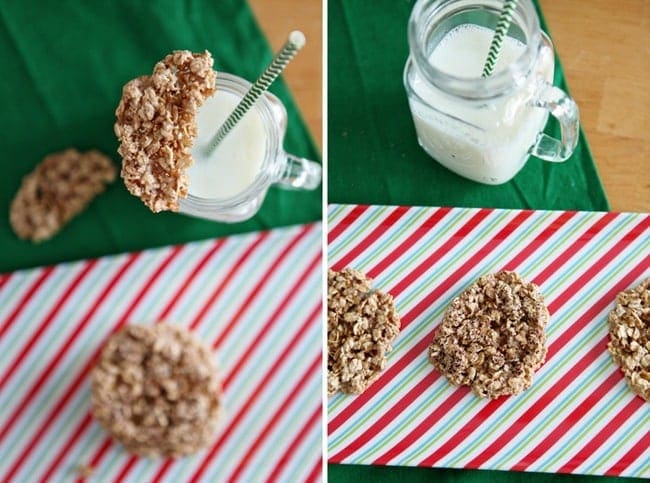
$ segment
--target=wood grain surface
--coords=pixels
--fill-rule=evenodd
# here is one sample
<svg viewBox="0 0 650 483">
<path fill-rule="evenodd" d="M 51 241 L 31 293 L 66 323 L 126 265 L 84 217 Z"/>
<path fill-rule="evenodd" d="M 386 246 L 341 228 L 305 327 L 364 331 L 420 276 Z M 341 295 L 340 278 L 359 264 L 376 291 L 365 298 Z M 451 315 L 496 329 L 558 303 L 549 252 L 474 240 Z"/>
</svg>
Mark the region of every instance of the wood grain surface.
<svg viewBox="0 0 650 483">
<path fill-rule="evenodd" d="M 305 34 L 307 41 L 306 45 L 296 56 L 287 67 L 283 75 L 291 90 L 298 105 L 302 115 L 318 147 L 322 150 L 322 127 L 323 123 L 322 108 L 322 51 L 323 47 L 322 36 L 322 27 L 323 21 L 321 0 L 248 0 L 261 27 L 274 51 L 278 51 L 284 43 L 292 30 L 300 30 Z"/>
<path fill-rule="evenodd" d="M 582 123 L 613 211 L 650 212 L 650 0 L 540 0 L 556 50 L 561 58 L 570 90 L 580 109 Z"/>
<path fill-rule="evenodd" d="M 650 41 L 650 0 L 540 0 L 556 48 L 562 60 L 571 93 L 579 105 L 582 122 L 613 211 L 650 212 Z M 322 148 L 322 71 L 321 62 L 322 0 L 249 0 L 261 26 L 275 50 L 281 46 L 290 30 L 300 27 L 308 37 L 308 44 L 287 69 L 286 78 L 316 141 Z"/>
</svg>

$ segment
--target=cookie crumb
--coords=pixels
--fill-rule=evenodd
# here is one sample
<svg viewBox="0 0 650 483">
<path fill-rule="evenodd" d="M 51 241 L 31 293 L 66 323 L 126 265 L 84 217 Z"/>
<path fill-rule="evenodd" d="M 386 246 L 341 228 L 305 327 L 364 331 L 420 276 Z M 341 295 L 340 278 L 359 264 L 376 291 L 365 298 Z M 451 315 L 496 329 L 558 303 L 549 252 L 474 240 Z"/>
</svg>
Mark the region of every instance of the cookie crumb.
<svg viewBox="0 0 650 483">
<path fill-rule="evenodd" d="M 84 479 L 89 478 L 94 474 L 94 468 L 91 466 L 82 464 L 77 466 L 77 470 L 76 471 L 77 475 L 80 479 Z"/>
<path fill-rule="evenodd" d="M 188 329 L 163 323 L 152 325 L 130 325 L 110 336 L 91 374 L 91 403 L 93 415 L 106 430 L 130 452 L 142 456 L 156 456 L 177 457 L 195 453 L 211 442 L 220 417 L 222 406 L 222 389 L 210 348 L 204 345 Z"/>
<path fill-rule="evenodd" d="M 637 286 L 617 294 L 615 307 L 608 315 L 610 341 L 607 346 L 613 360 L 621 369 L 628 384 L 633 391 L 646 401 L 650 403 L 650 277 Z"/>
<path fill-rule="evenodd" d="M 349 394 L 359 394 L 365 391 L 380 375 L 386 364 L 386 354 L 392 350 L 391 344 L 400 331 L 400 319 L 395 310 L 392 295 L 371 288 L 372 281 L 360 272 L 349 267 L 339 272 L 328 270 L 328 394 L 332 395 L 339 391 Z"/>
<path fill-rule="evenodd" d="M 190 153 L 197 134 L 196 113 L 205 100 L 216 91 L 216 74 L 213 68 L 213 59 L 208 50 L 201 54 L 182 50 L 171 53 L 155 65 L 151 76 L 142 76 L 130 81 L 124 86 L 121 100 L 116 111 L 115 133 L 121 143 L 118 150 L 123 159 L 121 175 L 129 192 L 140 198 L 149 209 L 156 213 L 164 210 L 179 211 L 178 199 L 186 197 L 188 190 L 188 178 L 185 171 L 194 161 Z"/>
<path fill-rule="evenodd" d="M 86 206 L 116 178 L 116 169 L 111 159 L 94 149 L 83 153 L 71 148 L 45 157 L 41 163 L 29 174 L 23 178 L 21 185 L 10 206 L 10 225 L 19 238 L 39 242 L 47 240 L 53 236 L 75 216 L 84 210 Z"/>
<path fill-rule="evenodd" d="M 468 385 L 476 395 L 493 399 L 506 395 L 518 394 L 531 386 L 535 371 L 544 363 L 547 351 L 545 329 L 549 320 L 549 313 L 539 289 L 535 284 L 526 282 L 514 272 L 501 271 L 495 274 L 489 274 L 481 277 L 453 300 L 447 309 L 428 349 L 429 361 L 454 385 Z"/>
</svg>

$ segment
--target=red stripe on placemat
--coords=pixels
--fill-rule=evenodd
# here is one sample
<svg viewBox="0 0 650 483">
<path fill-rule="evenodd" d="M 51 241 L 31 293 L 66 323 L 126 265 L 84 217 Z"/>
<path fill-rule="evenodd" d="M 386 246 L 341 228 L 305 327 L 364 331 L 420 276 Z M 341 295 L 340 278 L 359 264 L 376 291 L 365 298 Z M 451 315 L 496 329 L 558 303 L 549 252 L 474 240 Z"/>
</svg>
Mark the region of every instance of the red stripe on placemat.
<svg viewBox="0 0 650 483">
<path fill-rule="evenodd" d="M 268 268 L 258 282 L 249 292 L 235 313 L 224 326 L 224 330 L 219 334 L 216 340 L 213 344 L 215 348 L 220 346 L 236 325 L 238 320 L 252 307 L 253 301 L 273 277 L 278 268 L 286 261 L 291 252 L 305 236 L 313 230 L 314 225 L 306 225 L 296 234 L 277 256 L 270 267 Z M 318 259 L 320 262 L 321 257 L 319 252 Z"/>
<path fill-rule="evenodd" d="M 97 297 L 80 323 L 76 325 L 75 331 L 66 341 L 56 355 L 37 379 L 23 398 L 9 418 L 5 421 L 0 433 L 0 441 L 4 439 L 24 410 L 26 410 L 30 403 L 35 397 L 59 362 L 63 357 L 73 342 L 104 299 L 112 290 L 115 284 L 119 280 L 138 257 L 140 253 L 136 253 L 126 259 L 124 263 L 105 287 L 98 297 Z"/>
<path fill-rule="evenodd" d="M 12 277 L 12 273 L 5 273 L 7 274 L 0 275 L 0 291 Z"/>
<path fill-rule="evenodd" d="M 366 430 L 367 434 L 374 436 L 380 432 L 405 410 L 416 398 L 411 399 L 410 394 L 415 393 L 420 394 L 434 383 L 439 377 L 438 373 L 429 372 L 404 396 L 394 404 L 375 422 Z M 338 453 L 329 456 L 329 461 L 336 463 L 342 462 L 350 455 L 362 448 L 369 440 L 364 437 L 359 437 L 343 448 Z"/>
<path fill-rule="evenodd" d="M 260 385 L 249 398 L 221 435 L 190 479 L 192 481 L 197 481 L 205 471 L 209 465 L 215 453 L 224 441 L 229 437 L 233 430 L 239 423 L 248 410 L 263 391 L 264 386 Z M 273 375 L 285 361 L 290 351 L 285 351 L 282 355 L 273 365 L 271 370 L 267 371 L 263 380 L 268 381 L 272 379 Z M 317 370 L 321 367 L 321 354 L 319 353 L 313 360 L 308 369 L 308 373 Z"/>
<path fill-rule="evenodd" d="M 441 459 L 453 450 L 461 445 L 464 440 L 499 409 L 508 398 L 500 398 L 499 400 L 493 401 L 486 405 L 477 413 L 450 439 L 442 446 L 419 464 L 421 466 L 433 466 Z M 576 322 L 577 326 L 582 327 L 594 317 L 594 310 L 596 314 L 603 310 L 603 303 L 608 304 L 611 300 L 612 296 L 633 281 L 639 274 L 643 272 L 643 263 L 637 265 L 636 270 L 618 283 L 616 287 L 602 297 L 596 307 L 588 309 Z M 555 347 L 552 343 L 546 361 L 550 360 L 552 354 L 556 353 Z M 557 384 L 553 387 L 563 388 Z M 566 382 L 570 382 L 573 378 L 569 378 Z M 500 449 L 499 445 L 494 447 Z M 567 331 L 571 331 L 570 327 Z M 577 377 L 578 373 L 573 377 Z"/>
<path fill-rule="evenodd" d="M 285 298 L 272 314 L 260 332 L 266 336 L 270 327 L 275 324 L 291 301 L 294 294 L 298 293 L 300 286 L 304 284 L 305 280 L 318 265 L 321 259 L 321 253 L 318 253 L 289 291 L 290 296 Z M 224 380 L 224 389 L 225 391 L 250 356 L 254 346 L 259 344 L 259 336 L 243 353 L 242 357 L 238 360 Z M 212 457 L 217 449 L 227 438 L 234 427 L 235 421 L 232 421 L 219 440 L 212 448 L 207 458 L 203 461 L 200 472 L 204 472 L 207 465 L 207 460 Z M 293 343 L 287 346 L 281 355 L 274 363 L 272 367 L 263 378 L 263 380 L 269 379 L 289 354 L 291 349 L 297 344 Z M 161 479 L 171 467 L 173 460 L 167 460 L 153 479 L 156 480 Z M 260 388 L 258 388 L 246 403 L 245 408 L 249 407 L 260 392 Z M 312 321 L 314 317 L 317 317 L 321 310 L 319 303 L 317 308 L 310 314 L 307 320 Z M 297 337 L 303 334 L 296 334 L 293 338 Z M 243 414 L 243 409 L 238 414 Z"/>
<path fill-rule="evenodd" d="M 558 256 L 532 281 L 537 285 L 541 285 L 540 280 L 547 280 L 551 274 L 555 272 L 554 266 L 558 265 L 562 265 L 577 252 L 576 246 L 580 248 L 585 245 L 606 227 L 610 223 L 620 215 L 617 213 L 608 212 L 604 214 L 586 231 L 570 245 Z"/>
<path fill-rule="evenodd" d="M 607 394 L 620 380 L 620 376 L 615 372 L 608 376 L 604 382 L 591 391 L 587 397 L 581 402 L 560 422 L 555 427 L 551 432 L 519 461 L 511 469 L 519 471 L 524 471 L 532 465 L 548 451 L 574 426 L 580 421 L 593 406 L 597 404 L 599 400 L 603 399 Z M 604 337 L 596 346 L 599 355 L 603 353 L 607 347 L 608 337 Z M 573 459 L 581 464 L 582 460 Z M 560 468 L 559 472 L 563 472 Z"/>
<path fill-rule="evenodd" d="M 0 339 L 4 334 L 10 328 L 17 318 L 20 313 L 53 272 L 55 268 L 53 265 L 42 269 L 40 276 L 35 280 L 19 301 L 9 316 L 5 319 L 0 327 Z"/>
<path fill-rule="evenodd" d="M 175 297 L 172 297 L 165 307 L 163 308 L 158 317 L 158 320 L 165 320 L 169 315 L 174 307 L 188 289 L 192 282 L 204 268 L 210 259 L 222 248 L 227 239 L 223 238 L 215 241 L 213 245 L 194 267 L 192 271 L 188 273 L 184 280 L 176 292 Z"/>
<path fill-rule="evenodd" d="M 429 232 L 438 225 L 438 224 L 451 210 L 451 208 L 438 208 L 405 240 L 373 268 L 367 272 L 367 276 L 371 278 L 375 278 L 402 255 L 412 246 L 425 236 Z"/>
<path fill-rule="evenodd" d="M 126 259 L 124 263 L 95 300 L 83 319 L 76 327 L 74 331 L 59 350 L 27 394 L 11 416 L 0 434 L 0 440 L 6 434 L 16 421 L 22 412 L 34 398 L 58 363 L 66 353 L 74 341 L 104 300 L 140 255 L 140 253 L 134 253 Z M 64 398 L 60 400 L 49 414 L 44 423 L 32 438 L 29 443 L 11 467 L 4 479 L 11 480 L 41 437 L 54 421 L 58 413 L 72 396 L 81 384 L 82 378 L 78 377 L 65 394 Z"/>
<path fill-rule="evenodd" d="M 310 472 L 307 476 L 305 480 L 305 483 L 313 483 L 317 481 L 321 481 L 322 469 L 323 464 L 322 459 L 316 463 Z"/>
<path fill-rule="evenodd" d="M 50 325 L 56 316 L 68 300 L 85 278 L 97 264 L 98 260 L 94 259 L 84 263 L 79 272 L 71 282 L 63 290 L 61 294 L 52 306 L 50 311 L 43 320 L 17 355 L 13 359 L 7 370 L 0 379 L 0 387 L 5 387 L 8 381 L 27 356 Z"/>
<path fill-rule="evenodd" d="M 556 471 L 560 473 L 569 473 L 573 472 L 612 436 L 619 427 L 620 427 L 640 409 L 646 404 L 642 398 L 638 397 L 633 397 L 597 434 L 568 461 Z M 622 379 L 618 370 L 613 375 L 618 383 Z M 523 459 L 520 463 L 524 463 Z"/>
<path fill-rule="evenodd" d="M 278 476 L 290 460 L 293 458 L 301 443 L 307 436 L 312 428 L 319 423 L 322 416 L 322 407 L 320 404 L 299 431 L 286 449 L 282 456 L 276 463 L 270 475 L 264 480 L 268 482 L 274 482 L 279 481 Z M 319 470 L 322 466 L 322 458 L 315 464 Z M 308 482 L 314 480 L 307 479 Z"/>
<path fill-rule="evenodd" d="M 467 273 L 469 269 L 481 261 L 485 256 L 496 248 L 506 237 L 510 233 L 533 213 L 529 212 L 522 212 L 514 218 L 460 267 L 453 272 L 420 302 L 401 318 L 402 329 L 418 317 L 428 307 Z M 334 432 L 394 378 L 398 375 L 400 371 L 423 353 L 433 336 L 435 329 L 434 327 L 426 337 L 422 339 L 402 357 L 395 362 L 363 393 L 359 395 L 335 417 L 329 422 L 328 429 L 330 435 Z M 439 259 L 438 252 L 446 253 L 463 238 L 457 235 L 462 231 L 466 235 L 486 217 L 490 210 L 481 210 L 444 244 L 414 270 L 422 273 L 429 268 Z M 403 283 L 404 279 L 397 284 L 402 287 L 400 292 L 408 288 Z M 412 283 L 417 279 L 409 274 L 406 278 Z M 396 289 L 389 289 L 390 294 L 395 294 Z"/>
<path fill-rule="evenodd" d="M 414 269 L 407 274 L 402 280 L 389 291 L 395 298 L 412 284 L 417 279 L 457 245 L 495 210 L 488 209 L 481 209 L 468 221 L 460 228 L 440 247 L 430 255 Z M 507 224 L 500 232 L 505 234 L 510 233 L 524 220 L 530 216 L 531 212 L 522 212 Z M 496 245 L 500 244 L 503 240 L 497 235 L 488 241 L 493 243 L 496 239 Z M 478 259 L 475 255 L 472 259 Z M 463 265 L 468 267 L 468 264 Z"/>
<path fill-rule="evenodd" d="M 297 393 L 304 389 L 308 382 L 312 379 L 316 372 L 320 373 L 320 364 L 321 360 L 319 359 L 318 364 L 310 367 L 292 387 L 292 391 L 285 398 L 268 420 L 265 426 L 257 435 L 252 443 L 248 448 L 246 453 L 235 469 L 225 481 L 233 482 L 238 480 L 245 467 L 259 449 L 262 443 L 268 438 L 269 434 L 280 420 L 284 414 L 288 412 Z M 317 310 L 320 311 L 320 306 Z"/>
<path fill-rule="evenodd" d="M 73 436 L 68 442 L 65 446 L 60 449 L 60 454 L 67 454 L 71 450 L 73 441 L 74 443 L 75 437 L 79 437 L 85 428 L 85 425 L 90 424 L 92 417 L 90 413 L 87 413 L 82 421 L 84 424 L 80 425 L 77 429 Z M 48 468 L 45 474 L 39 479 L 40 483 L 47 483 L 53 481 L 51 480 L 53 469 L 54 462 Z M 55 463 L 58 458 L 55 458 Z"/>
<path fill-rule="evenodd" d="M 61 397 L 53 409 L 49 414 L 43 425 L 39 428 L 37 433 L 32 439 L 12 468 L 10 474 L 15 473 L 27 458 L 41 437 L 58 416 L 62 412 L 69 401 L 86 379 L 95 361 L 101 352 L 102 348 L 100 345 L 93 353 L 80 372 L 66 390 L 62 398 Z M 120 329 L 127 321 L 131 313 L 135 310 L 146 294 L 159 278 L 163 271 L 170 265 L 173 260 L 182 250 L 184 246 L 180 245 L 172 248 L 168 256 L 160 263 L 156 269 L 148 278 L 140 290 L 132 300 L 129 306 L 117 323 L 112 329 L 113 332 Z M 60 462 L 66 455 L 59 452 L 52 468 L 52 472 Z M 79 428 L 83 426 L 84 419 L 73 433 L 73 436 L 79 432 Z M 78 328 L 73 335 L 66 343 L 71 341 L 79 332 Z M 90 311 L 94 312 L 100 303 L 96 303 Z M 123 274 L 127 270 L 123 270 L 119 273 Z M 114 285 L 113 282 L 110 287 L 112 289 Z M 130 256 L 138 255 L 139 253 Z M 115 283 L 120 279 L 118 278 Z"/>
<path fill-rule="evenodd" d="M 219 296 L 242 267 L 246 261 L 270 234 L 270 232 L 261 232 L 255 240 L 237 260 L 231 267 L 232 267 L 226 276 L 222 279 L 193 320 L 189 327 L 192 331 L 196 328 L 214 302 Z"/>
<path fill-rule="evenodd" d="M 391 375 L 391 378 L 395 376 L 404 367 L 418 356 L 419 352 L 424 351 L 435 330 L 433 330 L 428 336 L 427 338 L 423 338 L 420 342 L 403 357 L 400 360 L 397 368 L 396 369 L 395 375 Z M 374 433 L 372 428 L 376 431 L 380 427 L 374 428 L 374 424 L 373 427 L 365 432 L 361 435 L 352 443 L 338 453 L 335 457 L 346 457 L 353 453 L 356 449 L 352 451 L 345 451 L 350 447 L 355 446 L 362 447 L 372 438 Z M 409 434 L 408 438 L 413 438 L 414 442 L 416 440 L 424 434 L 430 425 L 426 425 L 421 423 Z M 408 405 L 418 397 L 423 390 L 418 393 L 412 389 L 410 392 L 401 399 Z M 479 414 L 486 412 L 493 413 L 501 404 L 493 404 L 485 407 Z M 586 231 L 591 234 L 594 230 L 594 227 L 599 226 L 601 230 L 603 226 L 600 219 L 595 224 Z M 544 276 L 548 276 L 559 268 L 560 264 L 555 264 L 555 265 L 552 271 L 546 270 Z M 481 420 L 476 420 L 475 416 L 475 420 L 468 423 L 466 427 L 478 426 Z M 393 457 L 397 455 L 396 451 L 389 450 L 388 454 L 392 455 Z M 573 247 L 576 253 L 581 246 L 581 245 L 577 244 Z M 563 263 L 572 257 L 563 257 Z M 385 458 L 381 456 L 378 462 L 383 462 Z M 338 417 L 342 415 L 344 411 L 347 411 L 348 407 L 337 416 Z M 614 248 L 607 254 L 615 253 Z M 401 444 L 397 446 L 401 448 L 405 445 Z M 377 382 L 381 381 L 383 377 L 382 375 Z M 602 263 L 606 257 L 601 258 Z M 374 385 L 369 388 L 369 390 L 373 389 Z M 342 458 L 335 460 L 338 461 L 342 461 Z M 461 431 L 459 434 L 466 434 Z M 529 256 L 533 252 L 528 252 Z M 524 259 L 518 256 L 522 261 Z M 407 359 L 406 363 L 402 362 Z M 356 402 L 355 400 L 350 406 Z M 613 256 L 609 257 L 613 259 Z M 406 447 L 402 448 L 406 450 Z M 586 242 L 587 240 L 583 238 Z M 390 372 L 390 370 L 386 373 Z"/>
<path fill-rule="evenodd" d="M 569 212 L 561 212 L 542 232 L 514 257 L 509 262 L 503 266 L 502 270 L 513 271 L 518 267 L 533 253 L 542 245 L 554 234 L 562 228 L 570 219 L 574 218 L 577 212 L 573 211 Z"/>
<path fill-rule="evenodd" d="M 370 246 L 398 221 L 410 210 L 406 207 L 399 206 L 394 208 L 386 215 L 384 217 L 374 229 L 364 236 L 362 240 L 352 249 L 346 252 L 347 253 L 332 266 L 333 270 L 339 271 L 347 267 L 349 263 L 366 250 Z"/>
<path fill-rule="evenodd" d="M 397 444 L 390 448 L 380 456 L 373 461 L 373 464 L 386 464 L 407 449 L 413 444 L 436 422 L 442 419 L 457 404 L 466 396 L 472 392 L 466 387 L 461 387 L 456 390 L 443 402 L 434 410 L 417 426 L 416 430 L 412 431 L 405 437 L 400 440 Z M 437 373 L 435 379 L 438 379 Z"/>
<path fill-rule="evenodd" d="M 234 377 L 245 364 L 255 350 L 269 333 L 271 328 L 280 320 L 282 313 L 286 310 L 293 298 L 293 295 L 298 293 L 300 289 L 306 282 L 313 270 L 317 268 L 321 261 L 321 255 L 319 252 L 309 264 L 307 268 L 293 285 L 289 291 L 289 296 L 285 297 L 273 312 L 263 327 L 259 330 L 258 335 L 248 346 L 243 352 L 238 361 L 233 365 L 231 370 L 224 380 L 224 387 L 228 386 Z M 311 315 L 310 319 L 317 315 L 320 308 L 320 303 L 316 313 Z M 217 344 L 218 340 L 213 344 L 213 348 L 218 349 Z"/>
<path fill-rule="evenodd" d="M 636 442 L 634 446 L 629 449 L 621 458 L 604 473 L 605 475 L 614 476 L 619 476 L 631 465 L 644 454 L 650 446 L 650 431 L 646 431 L 640 440 Z"/>
<path fill-rule="evenodd" d="M 329 230 L 328 237 L 328 244 L 331 244 L 349 225 L 353 223 L 366 211 L 371 207 L 368 205 L 357 205 L 339 222 L 336 225 L 336 226 Z"/>
</svg>

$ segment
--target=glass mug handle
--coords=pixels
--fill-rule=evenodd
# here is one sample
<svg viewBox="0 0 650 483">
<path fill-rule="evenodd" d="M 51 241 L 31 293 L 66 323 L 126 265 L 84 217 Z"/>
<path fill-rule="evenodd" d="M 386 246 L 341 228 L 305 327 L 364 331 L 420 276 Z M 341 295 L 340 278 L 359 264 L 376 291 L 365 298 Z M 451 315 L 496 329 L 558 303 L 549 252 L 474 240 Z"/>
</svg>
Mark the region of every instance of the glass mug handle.
<svg viewBox="0 0 650 483">
<path fill-rule="evenodd" d="M 529 152 L 540 159 L 553 162 L 563 162 L 571 156 L 578 142 L 579 126 L 579 111 L 576 102 L 560 89 L 546 82 L 542 82 L 533 103 L 536 107 L 544 108 L 559 121 L 561 136 L 560 141 L 544 133 L 539 133 L 536 141 Z"/>
<path fill-rule="evenodd" d="M 543 160 L 554 162 L 562 162 L 568 159 L 574 151 L 578 141 L 579 131 L 579 111 L 575 101 L 562 90 L 545 81 L 540 84 L 533 101 L 534 106 L 545 109 L 559 121 L 561 136 L 560 140 L 554 138 L 543 133 L 538 134 L 535 144 L 530 148 L 529 153 Z M 550 39 L 543 31 L 541 35 L 542 48 L 547 49 L 552 57 L 554 50 Z"/>
<path fill-rule="evenodd" d="M 311 190 L 315 189 L 320 185 L 322 174 L 322 170 L 321 165 L 313 161 L 283 152 L 280 155 L 284 160 L 283 166 L 280 171 L 276 183 L 280 188 L 290 189 Z"/>
</svg>

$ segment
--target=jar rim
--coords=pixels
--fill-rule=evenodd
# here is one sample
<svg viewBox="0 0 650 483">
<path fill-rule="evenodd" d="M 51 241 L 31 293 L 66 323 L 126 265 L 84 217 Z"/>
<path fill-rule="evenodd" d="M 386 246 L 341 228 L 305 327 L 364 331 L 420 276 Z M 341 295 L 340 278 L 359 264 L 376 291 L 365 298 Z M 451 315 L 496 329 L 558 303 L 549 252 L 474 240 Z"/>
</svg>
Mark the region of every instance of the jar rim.
<svg viewBox="0 0 650 483">
<path fill-rule="evenodd" d="M 538 18 L 531 0 L 519 0 L 513 15 L 513 20 L 526 34 L 526 45 L 524 50 L 512 64 L 488 77 L 469 78 L 456 76 L 441 70 L 430 63 L 428 54 L 425 50 L 423 38 L 432 27 L 430 20 L 425 27 L 423 23 L 444 8 L 448 8 L 455 3 L 463 3 L 465 7 L 451 12 L 449 16 L 458 14 L 472 6 L 482 5 L 496 12 L 500 12 L 503 0 L 484 0 L 469 5 L 461 0 L 418 0 L 414 6 L 408 21 L 408 41 L 411 56 L 417 69 L 429 83 L 450 94 L 469 99 L 487 99 L 500 96 L 508 92 L 529 75 L 535 63 L 536 56 L 541 44 L 541 32 Z"/>
<path fill-rule="evenodd" d="M 260 171 L 249 185 L 242 191 L 233 196 L 226 198 L 208 198 L 192 195 L 189 190 L 186 198 L 181 199 L 181 204 L 185 203 L 198 208 L 215 209 L 230 209 L 247 202 L 270 183 L 272 177 L 268 169 L 268 164 L 273 161 L 274 156 L 268 154 L 278 152 L 278 146 L 281 135 L 279 128 L 274 121 L 274 116 L 266 96 L 274 96 L 266 91 L 258 100 L 252 108 L 258 111 L 264 122 L 268 136 L 267 140 L 271 145 L 267 144 L 265 156 Z M 217 90 L 222 90 L 243 97 L 252 85 L 249 81 L 233 74 L 217 71 L 216 82 Z"/>
</svg>

